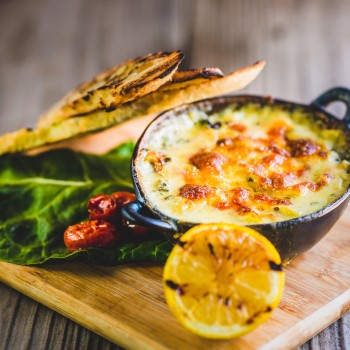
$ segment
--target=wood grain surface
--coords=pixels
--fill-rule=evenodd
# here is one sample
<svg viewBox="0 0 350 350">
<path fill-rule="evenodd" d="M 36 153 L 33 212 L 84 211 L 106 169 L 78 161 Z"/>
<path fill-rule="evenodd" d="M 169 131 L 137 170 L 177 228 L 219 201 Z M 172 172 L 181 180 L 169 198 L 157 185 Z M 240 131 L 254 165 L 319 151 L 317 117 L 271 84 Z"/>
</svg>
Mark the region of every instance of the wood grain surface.
<svg viewBox="0 0 350 350">
<path fill-rule="evenodd" d="M 337 85 L 350 87 L 350 66 L 348 62 L 350 55 L 350 2 L 346 0 L 264 0 L 220 0 L 175 0 L 171 1 L 155 0 L 100 0 L 0 0 L 0 133 L 32 125 L 41 113 L 71 88 L 105 68 L 132 57 L 159 50 L 182 49 L 186 55 L 184 67 L 217 66 L 228 72 L 262 58 L 267 60 L 268 64 L 262 76 L 244 92 L 270 95 L 307 103 L 324 90 Z M 26 297 L 5 285 L 0 283 L 0 349 L 118 349 L 120 348 L 60 315 Z M 350 349 L 350 315 L 345 316 L 303 345 L 300 349 Z M 342 226 L 344 232 L 349 233 L 349 226 Z"/>
<path fill-rule="evenodd" d="M 350 264 L 350 235 L 344 234 L 350 227 L 350 207 L 327 236 L 318 245 L 308 252 L 298 257 L 286 268 L 286 283 L 282 300 L 270 319 L 255 331 L 241 338 L 230 341 L 217 341 L 203 339 L 182 328 L 171 314 L 164 300 L 161 265 L 137 264 L 105 268 L 90 264 L 74 263 L 67 263 L 54 266 L 28 267 L 0 262 L 0 280 L 38 301 L 108 339 L 129 349 L 144 350 L 206 349 L 227 350 L 234 348 L 238 350 L 270 349 L 268 350 L 293 349 L 350 310 L 350 273 L 347 268 Z M 88 136 L 72 142 L 66 142 L 65 146 L 92 149 L 98 152 L 107 150 L 111 146 L 109 139 L 113 140 L 116 145 L 129 139 L 138 137 L 151 117 L 146 117 L 106 131 L 101 134 Z"/>
</svg>

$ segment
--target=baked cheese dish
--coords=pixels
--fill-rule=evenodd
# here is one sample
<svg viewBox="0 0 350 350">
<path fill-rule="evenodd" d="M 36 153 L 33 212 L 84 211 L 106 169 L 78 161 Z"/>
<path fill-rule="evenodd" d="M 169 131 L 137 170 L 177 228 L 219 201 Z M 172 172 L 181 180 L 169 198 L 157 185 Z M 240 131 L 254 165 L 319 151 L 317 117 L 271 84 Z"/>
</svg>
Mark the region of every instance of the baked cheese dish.
<svg viewBox="0 0 350 350">
<path fill-rule="evenodd" d="M 317 121 L 303 110 L 294 108 L 292 110 L 277 104 L 260 104 L 255 102 L 247 104 L 233 104 L 217 111 L 192 108 L 182 113 L 165 118 L 145 132 L 147 143 L 142 144 L 136 162 L 137 171 L 140 183 L 150 205 L 167 216 L 185 222 L 199 223 L 218 222 L 249 224 L 279 222 L 306 215 L 318 211 L 337 199 L 346 191 L 350 181 L 350 163 L 343 158 L 339 150 L 346 149 L 346 139 L 342 130 L 331 129 L 324 123 Z"/>
</svg>

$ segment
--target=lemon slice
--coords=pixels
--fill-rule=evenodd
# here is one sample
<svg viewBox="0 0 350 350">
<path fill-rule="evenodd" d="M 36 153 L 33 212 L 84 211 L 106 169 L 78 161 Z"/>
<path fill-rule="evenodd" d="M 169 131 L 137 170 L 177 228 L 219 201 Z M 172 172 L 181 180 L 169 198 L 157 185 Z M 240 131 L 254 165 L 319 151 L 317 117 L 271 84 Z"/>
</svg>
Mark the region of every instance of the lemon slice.
<svg viewBox="0 0 350 350">
<path fill-rule="evenodd" d="M 231 224 L 204 224 L 193 227 L 182 236 L 172 251 L 165 265 L 163 276 L 166 300 L 173 314 L 184 327 L 203 337 L 222 339 L 233 338 L 249 332 L 265 321 L 279 302 L 282 295 L 284 283 L 284 274 L 281 267 L 281 260 L 279 254 L 275 248 L 264 236 L 249 228 Z"/>
</svg>

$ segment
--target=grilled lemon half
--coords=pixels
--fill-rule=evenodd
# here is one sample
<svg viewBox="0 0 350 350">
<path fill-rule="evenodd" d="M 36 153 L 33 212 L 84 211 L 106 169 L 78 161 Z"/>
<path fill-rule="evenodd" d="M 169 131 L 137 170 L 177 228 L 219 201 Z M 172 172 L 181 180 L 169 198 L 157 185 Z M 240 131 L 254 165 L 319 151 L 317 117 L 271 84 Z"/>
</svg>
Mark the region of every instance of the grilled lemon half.
<svg viewBox="0 0 350 350">
<path fill-rule="evenodd" d="M 284 284 L 284 275 L 279 254 L 273 245 L 263 236 L 250 228 L 231 224 L 204 224 L 193 227 L 181 237 L 169 256 L 165 265 L 163 276 L 166 300 L 173 314 L 184 327 L 203 337 L 220 339 L 234 338 L 249 332 L 265 321 L 270 315 L 279 302 L 282 295 Z"/>
</svg>

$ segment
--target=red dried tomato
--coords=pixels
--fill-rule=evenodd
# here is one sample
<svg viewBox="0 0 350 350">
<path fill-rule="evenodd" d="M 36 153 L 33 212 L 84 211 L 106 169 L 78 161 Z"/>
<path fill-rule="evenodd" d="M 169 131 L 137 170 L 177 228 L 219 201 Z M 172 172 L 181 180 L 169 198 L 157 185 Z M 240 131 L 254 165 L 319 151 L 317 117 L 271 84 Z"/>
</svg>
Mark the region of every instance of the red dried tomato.
<svg viewBox="0 0 350 350">
<path fill-rule="evenodd" d="M 124 205 L 135 200 L 136 200 L 136 195 L 132 193 L 120 191 L 121 192 L 115 192 L 111 194 L 112 199 L 115 201 L 116 209 L 116 216 L 118 223 L 121 223 L 122 222 L 122 218 L 121 209 Z"/>
<path fill-rule="evenodd" d="M 117 208 L 115 200 L 111 196 L 103 194 L 99 194 L 101 195 L 96 195 L 90 199 L 87 205 L 90 220 L 103 220 L 114 223 L 117 217 Z"/>
<path fill-rule="evenodd" d="M 119 192 L 115 192 L 111 194 L 111 196 L 114 200 L 116 204 L 116 206 L 121 208 L 124 205 L 135 200 L 136 200 L 136 195 L 130 192 L 120 191 Z"/>
<path fill-rule="evenodd" d="M 148 235 L 150 234 L 150 230 L 145 227 L 132 224 L 124 220 L 123 219 L 121 213 L 121 208 L 126 204 L 135 200 L 136 200 L 136 195 L 132 193 L 128 192 L 124 192 L 120 191 L 121 192 L 116 192 L 112 193 L 111 197 L 114 199 L 116 204 L 118 216 L 118 222 L 122 222 L 123 226 L 126 227 L 135 239 L 143 238 Z"/>
<path fill-rule="evenodd" d="M 103 221 L 93 220 L 94 221 L 84 222 L 68 227 L 64 234 L 64 242 L 66 246 L 70 251 L 74 251 L 80 249 L 94 248 L 103 247 L 108 247 L 114 245 L 118 240 L 120 236 L 117 228 L 112 224 Z"/>
</svg>

